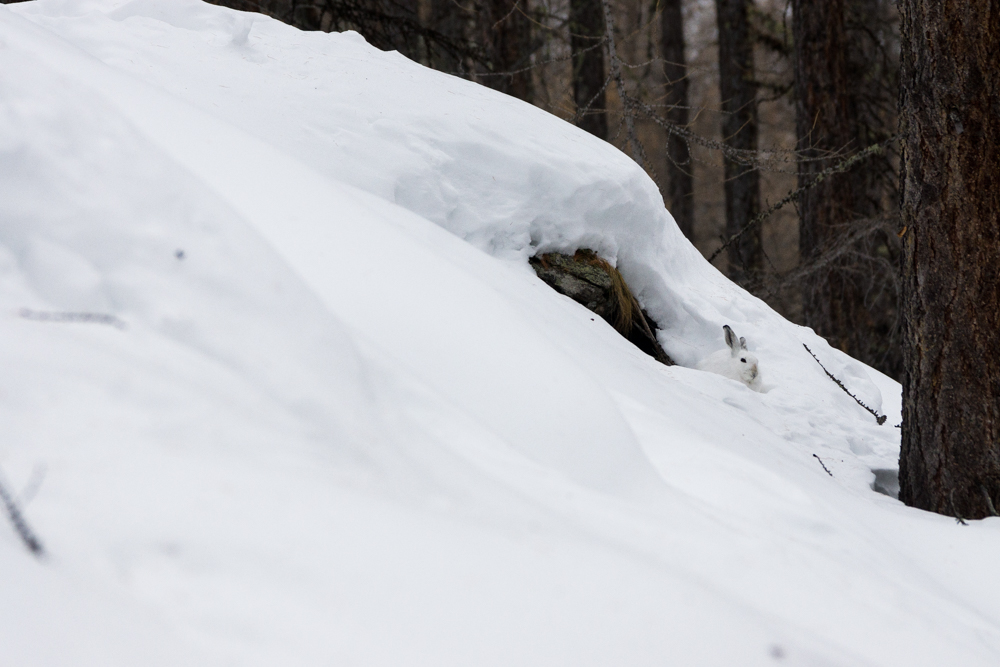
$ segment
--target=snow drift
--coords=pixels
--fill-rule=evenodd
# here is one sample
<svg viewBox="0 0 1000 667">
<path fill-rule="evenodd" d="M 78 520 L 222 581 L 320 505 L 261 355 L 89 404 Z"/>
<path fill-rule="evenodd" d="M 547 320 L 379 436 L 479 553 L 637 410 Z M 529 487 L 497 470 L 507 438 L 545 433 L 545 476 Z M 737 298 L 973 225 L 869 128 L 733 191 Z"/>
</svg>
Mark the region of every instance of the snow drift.
<svg viewBox="0 0 1000 667">
<path fill-rule="evenodd" d="M 795 665 L 995 664 L 1000 656 L 1000 604 L 990 557 L 1000 545 L 997 519 L 963 528 L 873 492 L 874 470 L 893 470 L 898 452 L 899 386 L 780 317 L 726 280 L 682 238 L 646 174 L 616 149 L 531 106 L 370 47 L 356 34 L 303 33 L 272 20 L 188 0 L 38 0 L 0 9 L 0 419 L 0 464 L 12 489 L 42 479 L 25 510 L 50 554 L 36 563 L 8 529 L 0 530 L 5 599 L 0 625 L 2 660 L 16 665 L 338 664 Z M 665 368 L 632 347 L 599 318 L 540 283 L 526 263 L 531 254 L 591 247 L 619 268 L 660 328 L 661 344 L 682 366 Z M 721 325 L 729 323 L 760 360 L 766 393 L 690 367 L 724 345 Z M 803 342 L 866 403 L 889 416 L 883 427 L 825 377 Z M 126 327 L 26 319 L 32 313 L 104 313 Z"/>
</svg>

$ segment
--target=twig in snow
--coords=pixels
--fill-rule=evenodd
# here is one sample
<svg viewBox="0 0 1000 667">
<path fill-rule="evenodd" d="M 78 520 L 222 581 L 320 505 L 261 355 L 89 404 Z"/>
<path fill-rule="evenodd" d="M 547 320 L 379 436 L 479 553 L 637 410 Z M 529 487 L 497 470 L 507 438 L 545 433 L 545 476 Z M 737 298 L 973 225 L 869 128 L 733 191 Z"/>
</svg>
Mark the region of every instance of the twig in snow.
<svg viewBox="0 0 1000 667">
<path fill-rule="evenodd" d="M 954 500 L 954 495 L 955 489 L 953 488 L 950 493 L 951 508 L 955 517 L 957 523 L 964 526 L 968 525 L 967 523 L 959 513 L 956 508 Z"/>
<path fill-rule="evenodd" d="M 39 558 L 44 555 L 44 549 L 40 541 L 27 523 L 14 497 L 8 490 L 4 483 L 2 474 L 0 477 L 0 499 L 3 503 L 11 522 L 19 536 L 32 554 Z"/>
<path fill-rule="evenodd" d="M 123 330 L 127 328 L 127 323 L 114 315 L 99 313 L 79 312 L 36 311 L 26 308 L 21 308 L 18 313 L 19 317 L 36 321 L 59 322 L 75 322 L 104 324 Z"/>
<path fill-rule="evenodd" d="M 990 495 L 985 485 L 980 485 L 980 488 L 986 502 L 990 515 L 995 517 L 1000 515 L 997 511 Z"/>
<path fill-rule="evenodd" d="M 822 460 L 818 455 L 814 454 L 813 455 L 819 462 L 823 469 L 827 472 L 829 476 L 833 477 L 832 473 L 825 465 Z"/>
<path fill-rule="evenodd" d="M 842 382 L 826 369 L 820 361 L 807 345 L 803 343 L 803 346 L 820 366 L 829 378 L 833 381 L 846 393 L 850 396 L 864 409 L 876 417 L 877 423 L 880 425 L 884 424 L 887 419 L 886 415 L 881 415 L 876 411 L 869 407 L 848 390 Z"/>
</svg>

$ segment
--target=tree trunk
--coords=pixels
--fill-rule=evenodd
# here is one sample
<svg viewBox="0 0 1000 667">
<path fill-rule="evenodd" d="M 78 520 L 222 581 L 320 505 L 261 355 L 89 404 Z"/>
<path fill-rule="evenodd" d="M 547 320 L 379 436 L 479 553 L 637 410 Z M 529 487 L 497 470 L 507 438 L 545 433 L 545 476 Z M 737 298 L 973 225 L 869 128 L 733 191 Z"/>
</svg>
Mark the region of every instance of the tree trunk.
<svg viewBox="0 0 1000 667">
<path fill-rule="evenodd" d="M 915 507 L 966 518 L 987 517 L 1000 502 L 1000 167 L 1000 80 L 995 73 L 1000 46 L 1000 1 L 943 3 L 938 0 L 901 0 L 901 68 L 900 121 L 903 149 L 902 197 L 904 357 L 906 366 L 900 463 L 900 500 Z"/>
<path fill-rule="evenodd" d="M 723 139 L 731 148 L 742 150 L 757 150 L 757 112 L 753 49 L 749 31 L 748 12 L 752 0 L 716 0 L 717 21 L 718 25 L 720 90 L 724 117 L 722 125 Z M 724 164 L 727 237 L 737 233 L 758 214 L 760 198 L 759 185 L 759 172 L 727 157 Z M 729 276 L 740 283 L 762 268 L 762 250 L 760 229 L 758 225 L 729 247 Z"/>
<path fill-rule="evenodd" d="M 688 126 L 688 83 L 686 67 L 682 9 L 682 0 L 661 0 L 661 37 L 666 89 L 667 120 L 679 126 Z M 692 167 L 688 144 L 682 137 L 670 133 L 667 140 L 667 203 L 670 211 L 682 232 L 689 240 L 693 240 L 694 214 Z"/>
<path fill-rule="evenodd" d="M 528 102 L 533 102 L 534 92 L 530 58 L 532 51 L 532 25 L 529 15 L 529 0 L 483 0 L 479 14 L 480 32 L 485 50 L 489 57 L 492 72 L 503 74 L 482 77 L 482 82 L 490 87 Z"/>
<path fill-rule="evenodd" d="M 835 160 L 822 160 L 823 155 L 857 149 L 858 123 L 853 97 L 857 83 L 851 81 L 848 64 L 848 40 L 845 28 L 845 0 L 793 0 L 793 30 L 795 49 L 795 72 L 797 147 L 802 159 L 799 163 L 799 186 L 813 182 L 818 173 L 834 164 Z M 854 253 L 849 253 L 807 278 L 802 286 L 804 323 L 829 340 L 832 345 L 855 357 L 867 360 L 867 342 L 873 325 L 865 307 L 865 277 L 857 274 Z M 821 250 L 830 248 L 852 220 L 871 216 L 872 210 L 862 211 L 859 205 L 866 201 L 865 185 L 859 175 L 864 172 L 856 168 L 851 172 L 829 176 L 819 185 L 803 192 L 799 200 L 800 226 L 800 262 L 814 262 Z"/>
<path fill-rule="evenodd" d="M 423 0 L 427 5 L 427 26 L 441 33 L 452 43 L 465 45 L 469 43 L 469 36 L 474 30 L 474 16 L 473 3 L 469 0 Z M 459 53 L 458 51 L 439 48 L 430 48 L 428 55 L 429 66 L 440 71 L 449 73 L 470 72 L 475 70 L 476 63 L 469 60 L 466 54 Z"/>
<path fill-rule="evenodd" d="M 861 260 L 857 266 L 870 280 L 861 283 L 869 325 L 856 353 L 852 355 L 901 382 L 904 374 L 900 321 L 898 268 L 901 256 L 901 241 L 894 235 L 899 226 L 889 221 L 898 216 L 899 198 L 898 144 L 887 140 L 898 133 L 899 62 L 898 19 L 894 0 L 850 0 L 847 6 L 848 64 L 850 84 L 853 94 L 856 127 L 854 135 L 858 149 L 881 142 L 886 149 L 866 159 L 852 174 L 855 209 L 860 217 L 884 217 L 886 226 L 859 246 Z"/>
<path fill-rule="evenodd" d="M 569 26 L 572 61 L 572 83 L 574 99 L 578 115 L 576 123 L 579 127 L 602 139 L 608 139 L 608 130 L 606 108 L 606 77 L 602 42 L 605 31 L 602 5 L 600 0 L 570 0 L 569 17 Z"/>
</svg>

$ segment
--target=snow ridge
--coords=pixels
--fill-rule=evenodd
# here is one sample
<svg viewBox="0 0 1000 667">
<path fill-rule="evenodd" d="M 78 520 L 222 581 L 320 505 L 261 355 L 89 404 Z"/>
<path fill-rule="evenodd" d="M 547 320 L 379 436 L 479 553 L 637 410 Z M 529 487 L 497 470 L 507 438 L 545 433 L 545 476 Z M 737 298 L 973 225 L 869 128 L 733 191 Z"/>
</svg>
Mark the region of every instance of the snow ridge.
<svg viewBox="0 0 1000 667">
<path fill-rule="evenodd" d="M 10 530 L 0 530 L 0 558 L 8 584 L 0 628 L 4 659 L 18 665 L 337 664 L 388 665 L 687 665 L 994 665 L 1000 653 L 1000 606 L 990 557 L 1000 544 L 995 518 L 958 530 L 952 520 L 911 510 L 871 488 L 898 458 L 899 385 L 782 318 L 710 267 L 680 234 L 650 179 L 621 152 L 536 108 L 370 47 L 358 34 L 303 33 L 265 17 L 189 0 L 37 0 L 0 8 L 0 415 L 0 464 L 16 493 L 40 464 L 47 472 L 36 497 L 23 508 L 52 555 L 36 564 Z M 540 283 L 526 262 L 534 253 L 592 248 L 619 268 L 661 330 L 661 344 L 681 366 L 663 367 L 631 346 L 601 319 Z M 721 325 L 732 324 L 761 362 L 763 393 L 692 367 L 724 345 Z M 883 427 L 824 375 L 803 344 L 860 399 L 890 420 Z M 97 313 L 127 326 L 97 326 L 59 313 Z"/>
</svg>

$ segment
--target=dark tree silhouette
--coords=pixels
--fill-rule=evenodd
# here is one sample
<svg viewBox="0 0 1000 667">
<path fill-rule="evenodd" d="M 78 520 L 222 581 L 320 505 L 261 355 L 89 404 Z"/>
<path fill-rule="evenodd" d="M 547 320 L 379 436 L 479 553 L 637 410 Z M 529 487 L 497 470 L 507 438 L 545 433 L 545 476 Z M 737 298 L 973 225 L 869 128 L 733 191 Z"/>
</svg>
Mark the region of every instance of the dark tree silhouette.
<svg viewBox="0 0 1000 667">
<path fill-rule="evenodd" d="M 683 127 L 688 125 L 688 87 L 682 7 L 682 0 L 660 0 L 661 46 L 664 63 L 663 70 L 666 88 L 667 121 Z M 684 138 L 676 134 L 669 134 L 667 141 L 667 189 L 666 198 L 668 207 L 682 232 L 689 239 L 693 239 L 694 221 L 694 203 L 692 169 L 688 144 Z"/>
<path fill-rule="evenodd" d="M 607 139 L 608 131 L 606 108 L 606 80 L 603 44 L 605 29 L 601 0 L 570 0 L 569 13 L 569 27 L 572 58 L 572 88 L 577 111 L 576 125 L 600 138 Z"/>
<path fill-rule="evenodd" d="M 494 73 L 505 73 L 499 76 L 484 76 L 481 80 L 484 84 L 528 102 L 533 101 L 534 93 L 531 67 L 532 41 L 532 23 L 530 18 L 528 0 L 482 0 L 476 11 L 476 21 L 479 31 L 479 38 L 486 56 L 489 70 Z"/>
<path fill-rule="evenodd" d="M 802 279 L 803 322 L 847 354 L 872 364 L 887 360 L 898 370 L 902 357 L 888 346 L 895 324 L 896 290 L 876 290 L 873 278 L 877 276 L 884 283 L 892 278 L 880 276 L 892 265 L 884 259 L 895 255 L 895 245 L 879 227 L 871 227 L 873 233 L 849 241 L 857 222 L 877 218 L 895 197 L 895 172 L 886 159 L 873 159 L 846 172 L 825 178 L 819 185 L 803 192 L 798 202 L 800 218 L 800 262 L 822 266 Z M 800 186 L 808 183 L 842 156 L 886 139 L 885 125 L 894 120 L 884 95 L 884 86 L 895 82 L 894 61 L 878 62 L 870 41 L 870 27 L 878 25 L 884 12 L 882 0 L 829 0 L 821 3 L 793 0 L 793 13 L 797 139 Z M 822 254 L 837 253 L 833 261 L 822 261 Z M 846 252 L 840 245 L 850 245 Z"/>
<path fill-rule="evenodd" d="M 857 120 L 848 67 L 848 41 L 845 25 L 845 0 L 827 0 L 820 2 L 793 0 L 797 144 L 800 154 L 799 185 L 811 182 L 826 166 L 823 156 L 856 149 L 855 135 Z M 808 277 L 803 286 L 803 316 L 805 324 L 830 341 L 832 345 L 856 357 L 860 356 L 864 334 L 871 326 L 864 304 L 863 281 L 849 269 L 854 257 L 846 255 Z M 800 224 L 800 257 L 803 262 L 814 261 L 822 248 L 827 247 L 850 220 L 865 216 L 856 198 L 859 193 L 858 170 L 827 177 L 820 185 L 802 193 L 799 202 Z"/>
<path fill-rule="evenodd" d="M 751 0 L 716 0 L 718 30 L 720 90 L 723 114 L 722 129 L 724 142 L 734 149 L 752 151 L 757 149 L 757 105 L 753 50 L 748 19 Z M 736 234 L 758 215 L 760 205 L 759 172 L 753 168 L 727 157 L 724 164 L 727 236 Z M 762 268 L 763 260 L 760 229 L 758 224 L 728 248 L 729 276 L 738 282 L 742 282 Z"/>
<path fill-rule="evenodd" d="M 905 370 L 899 498 L 909 505 L 957 517 L 978 518 L 993 514 L 1000 497 L 1000 167 L 1000 78 L 995 75 L 1000 48 L 1000 1 L 945 3 L 934 0 L 901 0 L 901 66 L 900 109 L 903 151 L 902 172 L 903 297 Z"/>
</svg>

